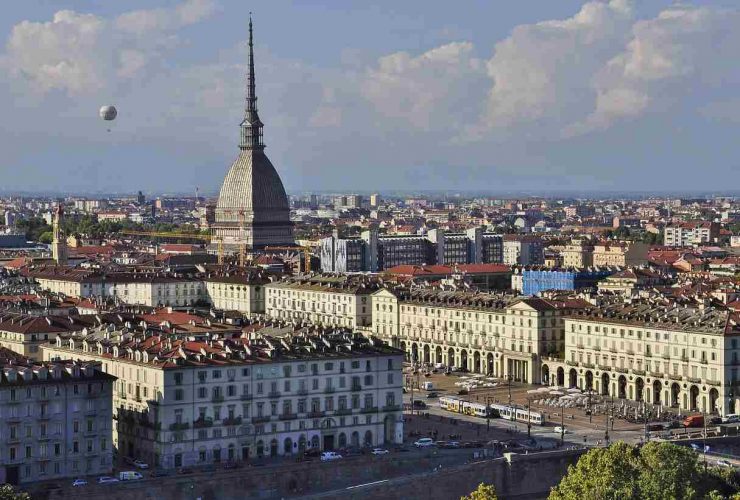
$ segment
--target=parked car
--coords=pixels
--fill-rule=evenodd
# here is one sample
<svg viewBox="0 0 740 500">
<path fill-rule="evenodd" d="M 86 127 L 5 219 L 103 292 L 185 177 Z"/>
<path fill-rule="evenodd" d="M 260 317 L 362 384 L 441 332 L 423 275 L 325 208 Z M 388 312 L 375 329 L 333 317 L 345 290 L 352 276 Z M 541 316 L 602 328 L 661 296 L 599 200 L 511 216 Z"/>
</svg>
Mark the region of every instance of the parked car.
<svg viewBox="0 0 740 500">
<path fill-rule="evenodd" d="M 566 434 L 570 432 L 567 429 L 567 428 L 561 426 L 557 426 L 554 428 L 554 432 L 557 433 L 562 434 Z"/>
<path fill-rule="evenodd" d="M 414 446 L 418 447 L 416 448 L 421 448 L 430 447 L 434 446 L 434 442 L 433 439 L 429 438 L 421 438 L 414 442 Z"/>
<path fill-rule="evenodd" d="M 323 462 L 328 461 L 332 461 L 342 459 L 342 455 L 338 453 L 331 451 L 326 451 L 321 454 L 321 461 Z"/>
<path fill-rule="evenodd" d="M 724 416 L 722 419 L 722 423 L 736 423 L 740 422 L 740 415 L 736 414 L 731 414 Z"/>
<path fill-rule="evenodd" d="M 74 487 L 86 486 L 88 484 L 87 480 L 83 479 L 75 479 L 72 484 L 73 488 Z"/>
<path fill-rule="evenodd" d="M 728 468 L 734 468 L 734 467 L 729 461 L 722 459 L 720 459 L 716 461 L 717 466 Z"/>
<path fill-rule="evenodd" d="M 133 461 L 133 464 L 136 468 L 141 469 L 149 469 L 149 465 L 143 461 L 139 459 Z"/>
<path fill-rule="evenodd" d="M 119 482 L 119 479 L 115 477 L 109 476 L 100 476 L 102 477 L 98 477 L 97 482 L 99 484 L 106 484 Z"/>
<path fill-rule="evenodd" d="M 386 449 L 380 448 L 375 448 L 370 452 L 374 455 L 385 455 L 389 453 L 390 452 Z"/>
<path fill-rule="evenodd" d="M 416 409 L 425 409 L 427 408 L 427 404 L 422 400 L 418 399 L 413 401 L 413 407 Z"/>
<path fill-rule="evenodd" d="M 318 457 L 322 454 L 320 450 L 317 446 L 316 448 L 309 448 L 304 452 L 304 456 L 308 458 L 313 458 Z"/>
<path fill-rule="evenodd" d="M 123 481 L 136 480 L 143 479 L 143 475 L 140 473 L 136 471 L 123 471 L 119 473 L 119 475 L 118 480 Z"/>
<path fill-rule="evenodd" d="M 431 399 L 438 398 L 438 393 L 436 392 L 429 392 L 426 396 L 427 399 Z"/>
<path fill-rule="evenodd" d="M 456 393 L 459 395 L 468 395 L 469 391 L 466 389 L 461 389 Z"/>
</svg>

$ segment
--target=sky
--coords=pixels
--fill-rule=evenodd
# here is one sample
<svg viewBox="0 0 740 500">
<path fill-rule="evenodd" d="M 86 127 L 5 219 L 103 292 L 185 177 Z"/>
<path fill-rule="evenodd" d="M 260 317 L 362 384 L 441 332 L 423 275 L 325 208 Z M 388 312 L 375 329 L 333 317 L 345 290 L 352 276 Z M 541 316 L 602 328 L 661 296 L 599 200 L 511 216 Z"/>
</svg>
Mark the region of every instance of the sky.
<svg viewBox="0 0 740 500">
<path fill-rule="evenodd" d="M 360 0 L 129 0 L 123 3 L 98 0 L 4 0 L 0 31 L 0 192 L 116 193 L 216 193 L 238 150 L 238 125 L 243 113 L 248 15 L 253 12 L 258 105 L 265 128 L 266 150 L 289 192 L 334 191 L 475 191 L 480 192 L 733 191 L 740 181 L 740 6 L 735 0 L 651 1 L 518 0 L 514 1 Z M 114 104 L 120 113 L 112 125 L 97 117 L 100 105 Z"/>
</svg>

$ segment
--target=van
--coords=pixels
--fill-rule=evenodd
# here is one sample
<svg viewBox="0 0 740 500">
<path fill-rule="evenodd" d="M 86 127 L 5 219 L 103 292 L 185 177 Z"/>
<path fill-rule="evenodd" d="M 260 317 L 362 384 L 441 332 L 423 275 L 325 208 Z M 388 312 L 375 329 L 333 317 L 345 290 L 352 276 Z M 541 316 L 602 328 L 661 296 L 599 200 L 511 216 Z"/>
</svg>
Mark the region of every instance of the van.
<svg viewBox="0 0 740 500">
<path fill-rule="evenodd" d="M 434 390 L 434 386 L 433 382 L 428 381 L 423 383 L 423 389 L 427 391 L 429 391 Z"/>
<path fill-rule="evenodd" d="M 740 415 L 736 414 L 731 414 L 724 416 L 722 419 L 722 423 L 736 423 L 740 422 Z"/>
<path fill-rule="evenodd" d="M 138 480 L 143 479 L 143 475 L 140 473 L 136 471 L 123 471 L 119 473 L 119 481 Z"/>
<path fill-rule="evenodd" d="M 414 446 L 418 448 L 422 448 L 431 447 L 435 445 L 435 442 L 430 438 L 421 438 L 414 442 Z"/>
<path fill-rule="evenodd" d="M 694 427 L 704 427 L 704 415 L 691 415 L 693 416 L 688 416 L 684 419 L 683 424 L 685 428 Z"/>
</svg>

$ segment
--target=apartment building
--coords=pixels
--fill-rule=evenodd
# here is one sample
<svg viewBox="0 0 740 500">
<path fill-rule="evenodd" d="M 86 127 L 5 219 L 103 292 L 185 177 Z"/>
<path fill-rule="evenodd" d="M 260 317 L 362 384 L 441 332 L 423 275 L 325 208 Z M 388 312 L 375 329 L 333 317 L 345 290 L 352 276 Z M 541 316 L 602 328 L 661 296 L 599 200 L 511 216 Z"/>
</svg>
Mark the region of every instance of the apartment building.
<svg viewBox="0 0 740 500">
<path fill-rule="evenodd" d="M 574 309 L 589 306 L 582 300 L 559 301 L 536 298 L 521 298 L 513 295 L 443 291 L 430 288 L 413 290 L 399 288 L 380 290 L 373 295 L 373 333 L 404 351 L 409 362 L 440 363 L 478 373 L 485 373 L 527 383 L 539 383 L 540 363 L 543 356 L 555 356 L 564 351 L 564 315 Z"/>
<path fill-rule="evenodd" d="M 664 245 L 678 247 L 695 245 L 714 242 L 719 236 L 719 224 L 715 222 L 703 221 L 692 221 L 665 225 L 664 231 Z"/>
<path fill-rule="evenodd" d="M 570 244 L 566 245 L 560 253 L 561 257 L 562 257 L 563 267 L 568 268 L 576 268 L 578 269 L 588 267 L 594 265 L 593 258 L 593 246 L 581 240 L 572 240 Z"/>
<path fill-rule="evenodd" d="M 740 401 L 738 372 L 740 349 L 740 316 L 736 311 L 709 306 L 708 302 L 679 302 L 660 299 L 629 299 L 612 301 L 597 308 L 575 311 L 565 319 L 565 358 L 544 360 L 542 366 L 542 383 L 591 389 L 601 394 L 675 408 L 685 411 L 726 414 L 740 412 Z"/>
<path fill-rule="evenodd" d="M 544 254 L 542 241 L 539 237 L 523 235 L 512 235 L 504 235 L 503 246 L 503 263 L 509 265 L 542 265 L 544 262 Z"/>
<path fill-rule="evenodd" d="M 234 273 L 214 275 L 209 275 L 203 280 L 207 297 L 211 305 L 217 309 L 238 311 L 250 316 L 265 313 L 265 285 L 272 283 L 268 276 L 261 272 L 247 272 L 245 273 Z"/>
<path fill-rule="evenodd" d="M 595 245 L 593 249 L 592 261 L 594 266 L 634 267 L 648 264 L 648 259 L 649 245 L 637 242 L 602 242 Z"/>
<path fill-rule="evenodd" d="M 206 288 L 202 280 L 195 278 L 189 278 L 167 273 L 103 273 L 99 271 L 58 267 L 45 267 L 26 271 L 27 276 L 36 280 L 42 289 L 75 297 L 90 297 L 113 298 L 125 304 L 134 304 L 150 306 L 191 306 L 207 302 Z"/>
<path fill-rule="evenodd" d="M 379 281 L 363 276 L 313 275 L 287 279 L 266 285 L 266 298 L 265 313 L 270 318 L 298 322 L 306 321 L 312 324 L 338 326 L 355 329 L 370 326 L 372 319 L 371 296 L 379 287 Z"/>
<path fill-rule="evenodd" d="M 308 448 L 327 450 L 349 446 L 370 446 L 402 442 L 402 353 L 378 340 L 346 331 L 325 331 L 301 328 L 272 335 L 270 327 L 263 326 L 246 337 L 196 341 L 185 338 L 125 334 L 109 338 L 74 335 L 44 349 L 45 359 L 68 358 L 101 361 L 104 370 L 119 377 L 113 397 L 115 427 L 113 441 L 122 455 L 144 459 L 162 468 L 245 460 L 257 456 L 300 455 Z"/>
<path fill-rule="evenodd" d="M 452 233 L 439 229 L 432 230 L 426 235 L 380 235 L 376 230 L 364 231 L 360 238 L 341 239 L 337 233 L 320 241 L 321 255 L 321 267 L 324 272 L 351 272 L 382 271 L 401 265 L 438 265 L 486 263 L 501 263 L 503 259 L 503 245 L 501 235 L 483 232 L 481 228 L 472 228 L 462 233 Z"/>
<path fill-rule="evenodd" d="M 111 426 L 112 404 L 112 389 L 115 378 L 102 372 L 98 364 L 64 361 L 43 363 L 30 360 L 8 349 L 0 348 L 0 472 L 0 483 L 21 484 L 47 480 L 108 473 L 112 470 L 113 443 Z"/>
</svg>

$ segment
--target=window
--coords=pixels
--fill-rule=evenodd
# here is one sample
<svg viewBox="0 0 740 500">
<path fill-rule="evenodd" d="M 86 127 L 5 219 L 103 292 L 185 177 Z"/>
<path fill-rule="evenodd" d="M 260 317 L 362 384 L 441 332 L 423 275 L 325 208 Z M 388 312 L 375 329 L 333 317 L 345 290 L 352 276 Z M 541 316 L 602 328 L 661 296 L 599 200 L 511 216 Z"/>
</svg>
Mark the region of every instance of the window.
<svg viewBox="0 0 740 500">
<path fill-rule="evenodd" d="M 175 373 L 174 375 L 174 379 L 175 385 L 182 385 L 183 378 L 183 374 L 181 373 Z"/>
<path fill-rule="evenodd" d="M 222 378 L 222 374 L 221 370 L 213 370 L 212 373 L 212 378 L 217 379 L 218 379 Z"/>
<path fill-rule="evenodd" d="M 176 389 L 175 392 L 175 400 L 178 401 L 182 401 L 184 398 L 184 393 L 182 389 Z"/>
<path fill-rule="evenodd" d="M 373 376 L 371 375 L 366 375 L 364 378 L 364 382 L 365 386 L 372 386 L 373 384 Z"/>
</svg>

